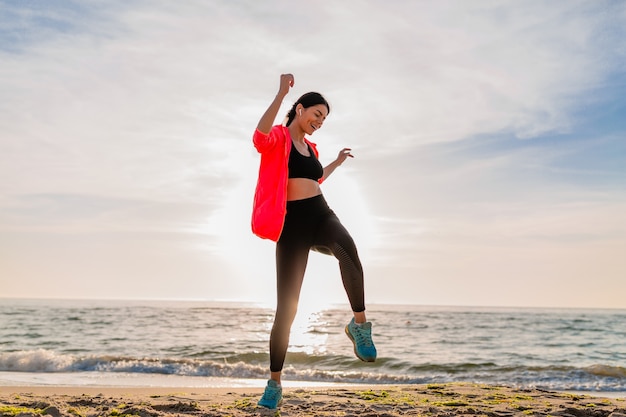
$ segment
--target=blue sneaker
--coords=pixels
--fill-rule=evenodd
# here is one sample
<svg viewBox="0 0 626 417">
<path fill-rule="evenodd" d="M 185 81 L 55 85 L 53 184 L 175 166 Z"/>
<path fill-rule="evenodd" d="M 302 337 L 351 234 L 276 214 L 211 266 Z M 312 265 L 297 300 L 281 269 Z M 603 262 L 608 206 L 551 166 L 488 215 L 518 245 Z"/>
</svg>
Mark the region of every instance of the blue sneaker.
<svg viewBox="0 0 626 417">
<path fill-rule="evenodd" d="M 349 324 L 345 328 L 345 332 L 354 344 L 354 352 L 359 359 L 366 362 L 373 362 L 376 360 L 377 352 L 371 337 L 371 330 L 372 326 L 371 322 L 367 322 L 360 325 L 355 324 L 354 317 Z"/>
<path fill-rule="evenodd" d="M 262 398 L 258 401 L 258 405 L 270 409 L 276 409 L 282 401 L 282 387 L 275 381 L 270 379 L 268 382 L 263 395 Z"/>
</svg>

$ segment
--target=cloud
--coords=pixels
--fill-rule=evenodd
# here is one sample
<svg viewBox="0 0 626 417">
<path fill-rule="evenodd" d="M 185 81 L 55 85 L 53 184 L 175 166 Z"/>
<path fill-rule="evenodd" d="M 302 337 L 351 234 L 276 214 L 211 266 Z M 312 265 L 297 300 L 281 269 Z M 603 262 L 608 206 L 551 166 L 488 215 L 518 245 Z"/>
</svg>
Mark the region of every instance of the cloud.
<svg viewBox="0 0 626 417">
<path fill-rule="evenodd" d="M 375 152 L 398 151 L 415 144 L 466 139 L 481 134 L 507 131 L 521 138 L 528 138 L 551 132 L 569 132 L 577 125 L 571 114 L 593 98 L 585 96 L 603 84 L 614 71 L 623 71 L 624 55 L 620 40 L 625 31 L 617 27 L 623 20 L 623 7 L 601 3 L 570 2 L 566 5 L 534 2 L 514 3 L 509 2 L 483 3 L 448 2 L 438 3 L 428 2 L 419 4 L 395 3 L 382 8 L 372 4 L 355 10 L 350 20 L 350 32 L 341 43 L 344 47 L 328 48 L 321 52 L 324 62 L 336 62 L 332 69 L 342 75 L 342 85 L 335 86 L 342 111 L 348 112 L 344 134 L 354 133 L 371 147 L 384 141 L 385 147 L 376 148 Z M 329 32 L 337 36 L 341 24 L 347 25 L 347 18 L 336 22 Z M 361 113 L 369 114 L 370 124 L 355 124 Z M 369 24 L 368 16 L 377 15 L 373 24 Z"/>
<path fill-rule="evenodd" d="M 186 38 L 168 38 L 174 28 L 155 30 L 157 24 L 167 17 L 163 13 L 153 16 L 148 12 L 127 12 L 100 33 L 77 33 L 75 37 L 62 35 L 30 46 L 28 53 L 9 56 L 1 72 L 13 82 L 5 87 L 7 106 L 0 123 L 3 127 L 3 146 L 8 152 L 3 170 L 20 181 L 15 188 L 26 185 L 42 188 L 47 185 L 42 176 L 53 182 L 49 188 L 68 187 L 73 191 L 97 188 L 102 192 L 131 196 L 141 189 L 142 193 L 172 198 L 168 192 L 184 181 L 199 182 L 201 178 L 215 177 L 225 184 L 224 174 L 205 162 L 224 156 L 217 143 L 232 139 L 233 129 L 218 121 L 223 113 L 217 96 L 209 91 L 217 86 L 205 81 L 213 79 L 203 75 L 217 73 L 210 56 L 200 53 L 201 45 L 189 45 Z M 197 108 L 199 103 L 214 111 L 208 119 L 200 120 Z M 199 188 L 190 191 L 199 198 L 207 195 Z M 196 65 L 189 61 L 190 55 L 200 57 Z M 136 28 L 134 36 L 129 36 L 132 28 Z M 169 24 L 182 23 L 173 19 Z"/>
</svg>

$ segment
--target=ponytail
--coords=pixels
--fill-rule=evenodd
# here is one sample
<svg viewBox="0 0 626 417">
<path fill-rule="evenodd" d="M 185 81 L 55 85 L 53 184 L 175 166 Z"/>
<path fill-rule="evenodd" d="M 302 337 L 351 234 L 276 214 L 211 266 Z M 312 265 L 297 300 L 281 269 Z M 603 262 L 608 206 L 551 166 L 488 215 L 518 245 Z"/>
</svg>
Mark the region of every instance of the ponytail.
<svg viewBox="0 0 626 417">
<path fill-rule="evenodd" d="M 287 112 L 286 119 L 287 117 L 286 126 L 288 127 L 294 119 L 296 114 L 296 108 L 299 103 L 300 102 L 296 102 L 292 107 L 288 113 Z"/>
</svg>

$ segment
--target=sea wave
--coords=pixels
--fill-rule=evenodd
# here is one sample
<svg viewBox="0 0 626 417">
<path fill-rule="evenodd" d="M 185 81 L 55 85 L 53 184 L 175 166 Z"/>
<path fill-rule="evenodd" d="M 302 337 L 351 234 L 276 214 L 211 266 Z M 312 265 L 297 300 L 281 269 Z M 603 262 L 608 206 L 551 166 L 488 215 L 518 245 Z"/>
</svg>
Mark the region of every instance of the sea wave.
<svg viewBox="0 0 626 417">
<path fill-rule="evenodd" d="M 626 378 L 626 368 L 618 366 L 596 365 L 592 365 L 583 369 L 590 374 L 603 377 Z"/>
<path fill-rule="evenodd" d="M 364 365 L 352 358 L 348 360 L 341 357 L 327 357 L 298 353 L 290 357 L 289 364 L 284 370 L 285 377 L 293 380 L 323 382 L 385 384 L 416 384 L 454 382 L 459 381 L 514 386 L 521 388 L 538 388 L 554 390 L 591 391 L 609 391 L 626 392 L 626 368 L 600 364 L 580 368 L 561 366 L 535 367 L 504 367 L 493 363 L 425 364 L 418 366 L 400 363 L 383 358 L 374 365 Z M 267 355 L 258 353 L 236 355 L 219 361 L 193 358 L 189 359 L 173 358 L 142 358 L 106 355 L 83 356 L 58 353 L 43 349 L 0 353 L 0 372 L 66 373 L 79 372 L 146 374 L 235 378 L 267 378 Z"/>
</svg>

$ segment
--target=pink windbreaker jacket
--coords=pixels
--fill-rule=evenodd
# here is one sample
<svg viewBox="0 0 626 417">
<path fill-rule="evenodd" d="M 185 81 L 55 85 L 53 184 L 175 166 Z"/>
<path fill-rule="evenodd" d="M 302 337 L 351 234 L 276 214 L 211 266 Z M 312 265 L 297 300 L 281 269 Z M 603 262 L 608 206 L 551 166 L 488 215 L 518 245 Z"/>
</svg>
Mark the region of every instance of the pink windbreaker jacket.
<svg viewBox="0 0 626 417">
<path fill-rule="evenodd" d="M 275 125 L 268 134 L 255 130 L 253 137 L 253 144 L 261 156 L 259 172 L 254 198 L 251 224 L 253 233 L 262 238 L 277 241 L 281 235 L 286 211 L 289 154 L 291 149 L 291 140 L 288 128 L 281 125 Z M 315 144 L 305 139 L 314 151 L 316 158 L 319 155 Z M 318 181 L 323 182 L 323 178 Z"/>
</svg>

